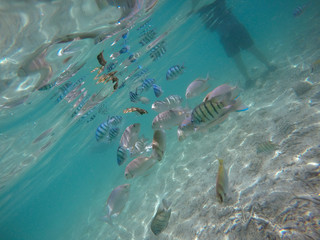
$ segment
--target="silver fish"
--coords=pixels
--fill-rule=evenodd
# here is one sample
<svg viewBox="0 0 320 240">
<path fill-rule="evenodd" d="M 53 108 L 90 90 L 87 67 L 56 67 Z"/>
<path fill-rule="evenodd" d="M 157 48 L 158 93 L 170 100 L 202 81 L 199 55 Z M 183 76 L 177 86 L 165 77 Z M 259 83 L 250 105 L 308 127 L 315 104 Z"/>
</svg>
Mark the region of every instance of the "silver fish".
<svg viewBox="0 0 320 240">
<path fill-rule="evenodd" d="M 172 95 L 170 96 L 169 96 L 162 101 L 157 101 L 152 104 L 152 109 L 157 112 L 159 113 L 164 111 L 180 107 L 183 100 L 180 96 L 176 95 Z"/>
<path fill-rule="evenodd" d="M 198 78 L 191 82 L 187 88 L 185 96 L 187 100 L 188 99 L 195 97 L 199 95 L 208 89 L 210 86 L 208 82 L 208 81 L 210 78 L 209 74 L 208 73 L 206 79 Z"/>
<path fill-rule="evenodd" d="M 192 122 L 192 120 L 191 116 L 187 116 L 181 123 L 178 128 L 177 133 L 179 142 L 185 140 L 187 136 L 194 132 L 195 132 L 196 129 Z"/>
<path fill-rule="evenodd" d="M 230 86 L 227 84 L 223 84 L 217 87 L 206 95 L 206 96 L 203 100 L 203 102 L 211 100 L 215 102 L 222 102 L 227 105 L 229 105 L 230 102 L 239 96 L 240 91 L 238 87 L 234 87 Z"/>
<path fill-rule="evenodd" d="M 165 132 L 162 130 L 155 130 L 154 132 L 152 144 L 152 155 L 159 161 L 161 161 L 163 157 L 165 151 L 166 143 L 165 136 Z"/>
<path fill-rule="evenodd" d="M 106 206 L 108 211 L 107 215 L 104 218 L 105 221 L 111 224 L 112 224 L 111 216 L 120 214 L 124 208 L 128 200 L 129 196 L 130 184 L 124 184 L 117 187 L 112 191 L 107 200 Z"/>
<path fill-rule="evenodd" d="M 219 159 L 219 167 L 217 176 L 216 181 L 216 192 L 218 201 L 221 203 L 225 201 L 228 190 L 228 176 L 223 164 L 223 160 L 221 159 Z"/>
<path fill-rule="evenodd" d="M 163 198 L 162 203 L 162 207 L 161 204 L 160 204 L 155 215 L 152 220 L 151 225 L 151 230 L 156 236 L 160 234 L 161 232 L 167 228 L 171 214 L 171 209 L 169 209 L 169 205 Z"/>
<path fill-rule="evenodd" d="M 131 157 L 135 157 L 142 154 L 147 151 L 148 151 L 148 139 L 147 139 L 143 137 L 142 137 L 135 143 L 134 147 L 132 147 L 130 151 L 130 155 Z"/>
<path fill-rule="evenodd" d="M 142 175 L 156 163 L 156 158 L 155 160 L 152 156 L 148 157 L 140 156 L 141 157 L 136 158 L 129 163 L 126 167 L 125 171 L 125 175 L 126 179 L 130 179 L 134 177 Z"/>
<path fill-rule="evenodd" d="M 120 147 L 121 146 L 128 149 L 133 147 L 138 140 L 138 136 L 140 131 L 140 123 L 134 123 L 126 128 L 121 137 L 120 143 Z"/>
<path fill-rule="evenodd" d="M 152 129 L 170 129 L 171 127 L 179 125 L 185 118 L 185 117 L 187 113 L 185 110 L 177 109 L 172 109 L 165 111 L 158 114 L 153 120 L 152 125 Z"/>
</svg>

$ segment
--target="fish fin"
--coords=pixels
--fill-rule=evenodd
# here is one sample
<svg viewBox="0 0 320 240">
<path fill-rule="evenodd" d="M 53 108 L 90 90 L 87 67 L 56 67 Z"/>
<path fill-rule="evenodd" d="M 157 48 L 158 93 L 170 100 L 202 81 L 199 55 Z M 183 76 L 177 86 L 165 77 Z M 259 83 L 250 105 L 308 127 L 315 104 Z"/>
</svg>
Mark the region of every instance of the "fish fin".
<svg viewBox="0 0 320 240">
<path fill-rule="evenodd" d="M 206 81 L 206 82 L 210 80 L 211 80 L 211 77 L 208 71 L 205 81 Z"/>
<path fill-rule="evenodd" d="M 243 104 L 242 103 L 239 97 L 237 97 L 234 101 L 234 103 L 232 104 L 236 111 L 237 112 L 245 111 L 249 109 L 249 107 Z"/>
<path fill-rule="evenodd" d="M 101 220 L 111 225 L 112 226 L 113 226 L 113 222 L 112 221 L 111 216 L 107 215 L 102 217 L 101 216 Z"/>
<path fill-rule="evenodd" d="M 167 199 L 162 199 L 162 205 L 165 210 L 168 210 L 171 204 L 171 203 L 166 200 Z"/>
</svg>

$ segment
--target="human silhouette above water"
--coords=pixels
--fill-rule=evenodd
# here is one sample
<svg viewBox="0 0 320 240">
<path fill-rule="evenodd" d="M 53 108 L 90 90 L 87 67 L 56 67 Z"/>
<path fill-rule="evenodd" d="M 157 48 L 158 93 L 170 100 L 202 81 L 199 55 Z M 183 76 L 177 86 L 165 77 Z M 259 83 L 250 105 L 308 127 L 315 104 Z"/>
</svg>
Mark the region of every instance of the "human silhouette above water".
<svg viewBox="0 0 320 240">
<path fill-rule="evenodd" d="M 267 67 L 269 71 L 274 71 L 275 67 L 269 63 L 268 59 L 264 55 L 254 44 L 254 42 L 246 29 L 238 20 L 232 13 L 230 9 L 226 5 L 226 0 L 216 0 L 211 3 L 206 5 L 195 11 L 196 7 L 201 0 L 192 0 L 192 9 L 188 15 L 194 13 L 199 14 L 203 22 L 208 30 L 217 32 L 220 38 L 220 41 L 228 57 L 232 57 L 233 58 L 238 69 L 243 76 L 246 80 L 246 87 L 251 87 L 254 83 L 253 79 L 249 75 L 246 67 L 241 56 L 241 50 L 246 50 L 252 54 L 261 62 Z"/>
</svg>

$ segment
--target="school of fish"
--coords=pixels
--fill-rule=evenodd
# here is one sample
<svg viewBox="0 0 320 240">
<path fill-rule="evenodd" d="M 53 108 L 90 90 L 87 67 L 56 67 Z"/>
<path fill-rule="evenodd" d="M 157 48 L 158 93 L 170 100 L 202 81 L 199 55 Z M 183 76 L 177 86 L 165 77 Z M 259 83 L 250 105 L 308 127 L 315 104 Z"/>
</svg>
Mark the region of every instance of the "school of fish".
<svg viewBox="0 0 320 240">
<path fill-rule="evenodd" d="M 118 38 L 111 45 L 115 50 L 107 57 L 106 50 L 101 50 L 95 58 L 99 65 L 90 72 L 98 72 L 93 79 L 101 90 L 89 96 L 87 91 L 83 86 L 85 82 L 85 76 L 73 82 L 62 76 L 54 81 L 44 84 L 37 89 L 41 91 L 50 91 L 57 88 L 56 104 L 65 101 L 69 103 L 75 101 L 71 116 L 76 121 L 90 123 L 100 118 L 102 120 L 95 127 L 95 137 L 97 144 L 108 145 L 114 148 L 115 155 L 112 157 L 119 167 L 123 169 L 123 181 L 131 181 L 113 188 L 106 202 L 106 214 L 102 219 L 112 225 L 112 219 L 118 215 L 125 209 L 130 197 L 130 189 L 136 178 L 147 175 L 157 167 L 161 167 L 160 162 L 165 161 L 166 155 L 171 153 L 166 152 L 166 131 L 177 131 L 178 141 L 185 141 L 188 137 L 200 132 L 204 134 L 212 127 L 222 123 L 234 112 L 239 112 L 248 110 L 247 106 L 243 104 L 240 98 L 240 87 L 224 84 L 212 88 L 216 85 L 215 79 L 211 77 L 209 73 L 203 73 L 197 78 L 187 80 L 186 72 L 190 70 L 180 63 L 167 66 L 167 71 L 157 78 L 151 76 L 149 69 L 139 65 L 129 72 L 130 66 L 138 63 L 141 55 L 148 54 L 153 63 L 166 54 L 166 38 L 171 31 L 165 32 L 158 36 L 152 27 L 149 19 L 146 23 L 138 28 L 140 38 L 139 43 L 143 48 L 145 52 L 139 51 L 133 52 L 128 40 L 129 29 Z M 170 204 L 163 198 L 154 216 L 150 216 L 150 230 L 155 235 L 159 235 L 168 227 L 171 214 Z M 228 176 L 224 161 L 219 159 L 218 171 L 216 175 L 216 196 L 219 203 L 228 202 Z M 144 109 L 137 106 L 123 107 L 120 113 L 125 115 L 109 115 L 109 109 L 105 100 L 120 91 L 127 88 L 127 103 L 135 105 L 144 104 Z M 184 98 L 176 94 L 171 95 L 165 94 L 164 87 L 170 85 L 174 80 L 187 83 Z M 137 121 L 128 124 L 129 114 L 133 112 L 137 113 L 136 118 L 144 118 L 146 114 L 155 116 L 148 126 Z M 265 143 L 257 147 L 257 153 L 275 150 L 275 146 L 270 143 Z M 152 127 L 153 132 L 152 141 L 140 133 L 148 127 Z M 294 16 L 301 14 L 302 10 L 298 8 Z M 317 62 L 311 67 L 314 72 L 318 64 Z M 119 48 L 116 43 L 123 41 L 123 45 Z M 151 114 L 146 110 L 148 106 L 152 109 Z M 39 136 L 34 142 L 39 140 L 43 136 Z M 51 130 L 43 133 L 50 134 Z M 193 101 L 194 106 L 189 105 Z M 199 99 L 205 95 L 204 99 Z"/>
</svg>

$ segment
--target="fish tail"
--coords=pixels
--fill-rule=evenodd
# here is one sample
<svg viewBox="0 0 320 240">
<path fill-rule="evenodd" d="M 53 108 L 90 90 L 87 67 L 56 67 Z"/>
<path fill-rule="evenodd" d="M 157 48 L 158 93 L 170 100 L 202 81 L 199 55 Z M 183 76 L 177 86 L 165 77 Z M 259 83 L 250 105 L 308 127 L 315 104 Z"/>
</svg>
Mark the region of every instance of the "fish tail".
<svg viewBox="0 0 320 240">
<path fill-rule="evenodd" d="M 167 200 L 163 198 L 162 201 L 163 208 L 166 210 L 168 210 L 171 204 L 171 203 L 167 201 Z"/>
<path fill-rule="evenodd" d="M 218 159 L 220 165 L 224 164 L 223 163 L 223 159 Z"/>
<path fill-rule="evenodd" d="M 107 215 L 105 216 L 104 216 L 100 219 L 103 221 L 113 226 L 113 222 L 112 221 L 111 216 Z"/>
<path fill-rule="evenodd" d="M 211 79 L 210 73 L 208 72 L 206 77 L 206 81 L 207 81 Z"/>
<path fill-rule="evenodd" d="M 245 111 L 249 109 L 249 107 L 243 104 L 239 97 L 235 97 L 237 98 L 233 101 L 235 101 L 233 105 L 234 109 L 238 112 Z"/>
</svg>

